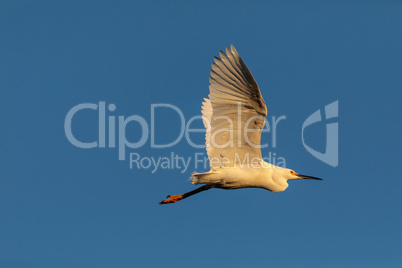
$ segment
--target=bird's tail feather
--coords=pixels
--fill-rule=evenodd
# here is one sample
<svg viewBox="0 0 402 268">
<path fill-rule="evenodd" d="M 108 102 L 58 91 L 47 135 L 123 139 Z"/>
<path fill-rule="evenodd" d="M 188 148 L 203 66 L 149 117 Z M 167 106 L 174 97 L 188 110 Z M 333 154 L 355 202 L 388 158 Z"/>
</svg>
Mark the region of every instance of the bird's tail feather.
<svg viewBox="0 0 402 268">
<path fill-rule="evenodd" d="M 216 173 L 210 172 L 200 173 L 194 172 L 192 175 L 191 180 L 193 184 L 213 184 L 219 181 L 216 177 L 215 174 Z"/>
</svg>

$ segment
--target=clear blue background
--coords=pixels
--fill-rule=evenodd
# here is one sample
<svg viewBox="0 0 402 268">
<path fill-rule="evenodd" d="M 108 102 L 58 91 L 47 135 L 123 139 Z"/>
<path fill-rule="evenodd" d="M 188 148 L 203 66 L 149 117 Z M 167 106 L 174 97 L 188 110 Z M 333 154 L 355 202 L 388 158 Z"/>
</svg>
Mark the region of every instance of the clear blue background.
<svg viewBox="0 0 402 268">
<path fill-rule="evenodd" d="M 402 267 L 401 148 L 402 22 L 402 4 L 398 1 L 324 1 L 218 2 L 158 1 L 154 2 L 118 1 L 2 1 L 0 5 L 0 122 L 1 126 L 0 199 L 0 267 L 7 267 L 207 267 L 263 267 L 269 265 L 274 267 L 373 266 Z M 301 173 L 322 177 L 325 181 L 294 181 L 286 191 L 278 194 L 258 189 L 227 191 L 214 189 L 173 205 L 161 206 L 157 203 L 168 194 L 178 194 L 195 188 L 188 180 L 193 168 L 183 174 L 178 169 L 157 171 L 130 169 L 128 161 L 119 161 L 116 148 L 79 149 L 67 141 L 64 131 L 64 119 L 70 108 L 81 103 L 115 103 L 117 110 L 106 115 L 140 115 L 149 121 L 151 103 L 168 103 L 178 106 L 187 118 L 200 114 L 201 99 L 208 95 L 208 77 L 213 55 L 233 43 L 257 79 L 271 115 L 287 115 L 278 128 L 278 147 L 263 150 L 263 155 L 273 152 L 286 159 L 287 166 Z M 333 168 L 316 159 L 305 150 L 301 141 L 301 125 L 310 114 L 339 99 L 339 167 Z M 97 113 L 83 110 L 73 121 L 73 133 L 84 142 L 97 139 Z M 156 141 L 170 141 L 178 135 L 179 119 L 173 111 L 164 111 L 156 119 Z M 169 149 L 151 149 L 149 139 L 145 146 L 127 151 L 155 157 L 169 156 L 170 152 L 188 157 L 205 150 L 192 148 L 185 140 Z M 325 146 L 325 121 L 309 129 L 307 140 L 309 145 L 323 151 Z M 137 124 L 127 127 L 127 137 L 134 142 L 140 133 Z M 203 143 L 203 134 L 193 135 L 195 143 Z M 263 140 L 270 141 L 270 134 L 265 134 Z"/>
</svg>

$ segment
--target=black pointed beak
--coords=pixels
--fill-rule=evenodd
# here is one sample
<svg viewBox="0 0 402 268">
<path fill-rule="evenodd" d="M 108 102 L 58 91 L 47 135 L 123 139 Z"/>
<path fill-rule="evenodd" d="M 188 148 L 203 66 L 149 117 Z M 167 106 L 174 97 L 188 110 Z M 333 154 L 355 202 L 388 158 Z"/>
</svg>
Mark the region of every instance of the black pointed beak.
<svg viewBox="0 0 402 268">
<path fill-rule="evenodd" d="M 323 180 L 323 179 L 315 177 L 303 175 L 302 174 L 298 174 L 298 176 L 302 179 L 308 179 L 319 180 Z"/>
</svg>

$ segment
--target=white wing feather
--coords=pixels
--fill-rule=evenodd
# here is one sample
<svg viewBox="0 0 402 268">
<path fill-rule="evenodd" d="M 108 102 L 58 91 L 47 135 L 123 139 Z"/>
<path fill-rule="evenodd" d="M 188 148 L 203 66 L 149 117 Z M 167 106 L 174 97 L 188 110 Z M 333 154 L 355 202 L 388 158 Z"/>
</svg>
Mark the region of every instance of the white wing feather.
<svg viewBox="0 0 402 268">
<path fill-rule="evenodd" d="M 219 167 L 230 167 L 240 163 L 254 158 L 261 159 L 260 141 L 261 137 L 261 131 L 264 126 L 267 113 L 267 109 L 257 84 L 249 70 L 235 49 L 232 45 L 230 49 L 226 48 L 226 54 L 220 50 L 220 59 L 215 56 L 211 71 L 210 82 L 210 90 L 209 99 L 204 99 L 202 108 L 203 122 L 206 129 L 206 149 L 210 162 L 211 168 L 217 168 L 217 162 Z"/>
</svg>

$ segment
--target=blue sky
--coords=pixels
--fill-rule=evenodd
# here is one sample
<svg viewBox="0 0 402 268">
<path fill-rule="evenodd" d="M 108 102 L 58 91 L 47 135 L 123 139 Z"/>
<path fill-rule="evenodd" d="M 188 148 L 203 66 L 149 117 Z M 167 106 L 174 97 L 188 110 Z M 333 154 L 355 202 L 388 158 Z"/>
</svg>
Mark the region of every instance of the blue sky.
<svg viewBox="0 0 402 268">
<path fill-rule="evenodd" d="M 401 264 L 402 184 L 399 166 L 401 158 L 401 117 L 402 53 L 402 4 L 396 1 L 340 1 L 336 3 L 327 1 L 279 1 L 248 3 L 242 2 L 174 1 L 170 2 L 104 1 L 2 1 L 0 5 L 0 122 L 2 127 L 0 149 L 0 267 L 137 267 L 189 265 L 193 267 L 219 266 L 240 267 L 288 266 L 307 267 L 372 267 L 382 265 L 398 268 Z M 324 178 L 324 182 L 310 181 L 293 181 L 284 193 L 272 193 L 259 189 L 228 191 L 213 189 L 173 205 L 161 206 L 157 203 L 168 194 L 180 194 L 195 188 L 188 180 L 193 170 L 159 169 L 154 173 L 149 169 L 130 169 L 128 161 L 119 161 L 117 148 L 79 149 L 67 140 L 64 128 L 65 117 L 70 109 L 81 103 L 114 104 L 116 109 L 105 116 L 140 116 L 150 125 L 152 103 L 166 103 L 178 106 L 187 119 L 200 114 L 201 100 L 208 95 L 208 77 L 213 55 L 233 43 L 257 80 L 271 116 L 286 116 L 277 129 L 277 146 L 262 150 L 265 157 L 271 152 L 286 159 L 286 165 L 300 173 Z M 303 146 L 301 139 L 301 125 L 311 113 L 338 99 L 340 116 L 332 121 L 339 123 L 339 165 L 334 168 L 313 157 Z M 180 131 L 179 116 L 172 110 L 160 109 L 155 119 L 155 141 L 162 143 L 174 140 Z M 72 124 L 74 136 L 83 141 L 97 141 L 98 117 L 96 111 L 86 110 L 76 114 Z M 205 149 L 194 149 L 183 139 L 175 146 L 163 149 L 152 149 L 149 138 L 143 147 L 126 151 L 153 158 L 168 156 L 172 153 L 187 158 Z M 311 127 L 306 133 L 306 143 L 320 151 L 325 151 L 325 121 Z M 127 140 L 137 141 L 141 134 L 138 122 L 126 127 Z M 192 135 L 194 143 L 203 144 L 203 133 Z M 261 138 L 269 143 L 272 137 L 268 133 Z"/>
</svg>

